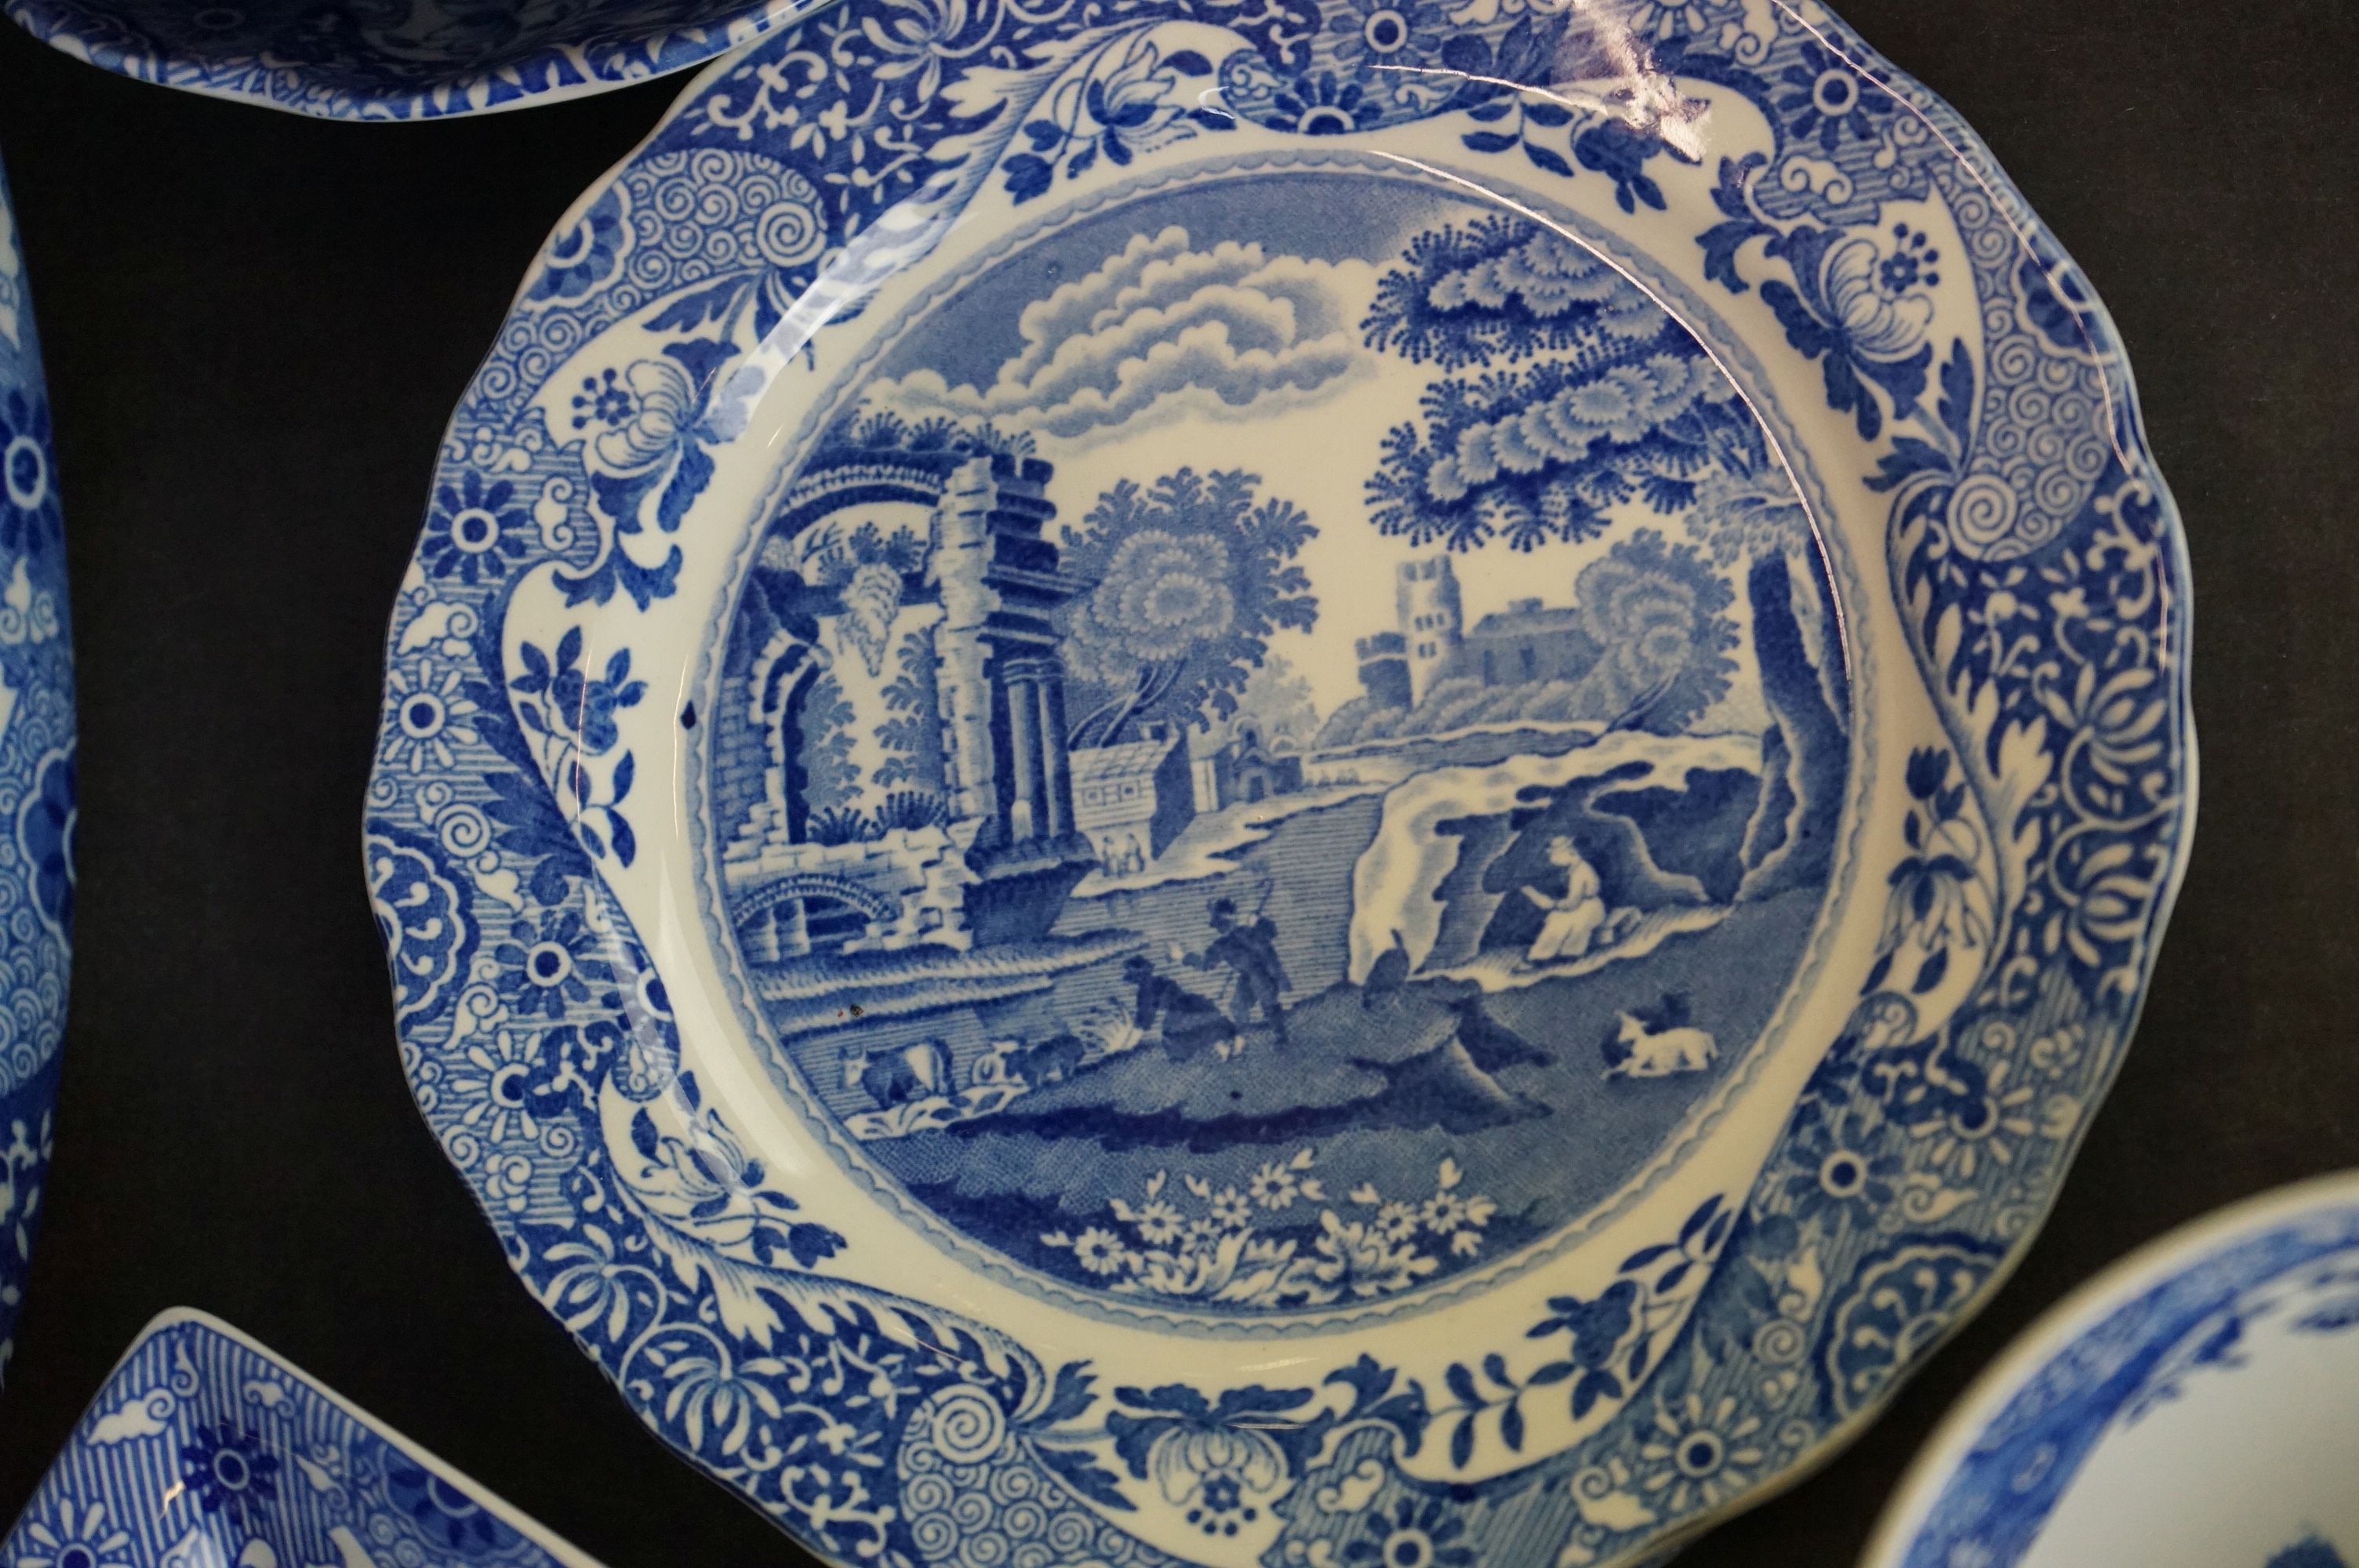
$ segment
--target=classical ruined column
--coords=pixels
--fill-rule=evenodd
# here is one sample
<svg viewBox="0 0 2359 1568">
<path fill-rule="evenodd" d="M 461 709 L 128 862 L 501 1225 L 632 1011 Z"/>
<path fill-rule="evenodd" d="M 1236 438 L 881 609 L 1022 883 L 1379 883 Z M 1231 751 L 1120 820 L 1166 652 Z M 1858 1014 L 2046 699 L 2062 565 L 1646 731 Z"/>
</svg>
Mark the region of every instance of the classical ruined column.
<svg viewBox="0 0 2359 1568">
<path fill-rule="evenodd" d="M 986 580 L 993 557 L 988 518 L 998 499 L 989 458 L 976 458 L 957 468 L 934 514 L 929 570 L 943 606 L 943 617 L 935 629 L 936 668 L 951 815 L 954 820 L 996 816 L 998 808 L 991 732 L 993 687 L 992 653 L 981 636 L 1002 600 Z"/>
<path fill-rule="evenodd" d="M 1010 665 L 1005 675 L 1006 710 L 1008 716 L 1014 794 L 1008 818 L 1008 838 L 1015 842 L 1039 837 L 1046 821 L 1040 709 L 1035 668 L 1027 664 Z"/>
<path fill-rule="evenodd" d="M 1045 835 L 1056 838 L 1072 831 L 1073 815 L 1069 753 L 1060 669 L 1051 663 L 1043 663 L 1035 682 L 1038 698 L 1038 723 L 1046 766 L 1045 800 L 1047 814 Z"/>
</svg>

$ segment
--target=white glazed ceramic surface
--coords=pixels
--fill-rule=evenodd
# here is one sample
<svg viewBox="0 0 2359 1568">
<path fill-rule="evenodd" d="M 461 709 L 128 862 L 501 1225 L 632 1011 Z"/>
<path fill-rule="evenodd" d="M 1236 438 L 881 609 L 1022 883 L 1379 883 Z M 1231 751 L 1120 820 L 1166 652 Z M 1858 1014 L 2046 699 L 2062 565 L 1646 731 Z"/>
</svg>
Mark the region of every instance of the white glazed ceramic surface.
<svg viewBox="0 0 2359 1568">
<path fill-rule="evenodd" d="M 1864 1561 L 1867 1568 L 2072 1568 L 2105 1562 L 2181 1568 L 2243 1563 L 2259 1568 L 2337 1568 L 2359 1556 L 2359 1174 L 2342 1174 L 2288 1188 L 2192 1224 L 2120 1261 L 2050 1312 L 1978 1381 L 1914 1465 Z"/>
<path fill-rule="evenodd" d="M 1093 5 L 849 0 L 713 69 L 560 227 L 455 416 L 392 633 L 366 853 L 416 1097 L 536 1292 L 665 1439 L 835 1560 L 1462 1564 L 1626 1562 L 1776 1487 L 1853 1433 L 2001 1277 L 2038 1221 L 2125 1046 L 2181 858 L 2193 791 L 2182 541 L 2143 446 L 2118 346 L 2085 284 L 1952 114 L 1813 5 L 1150 0 Z"/>
<path fill-rule="evenodd" d="M 5 1568 L 597 1568 L 596 1563 L 442 1462 L 419 1449 L 235 1329 L 203 1314 L 178 1308 L 158 1316 L 128 1348 L 0 1548 Z"/>
</svg>

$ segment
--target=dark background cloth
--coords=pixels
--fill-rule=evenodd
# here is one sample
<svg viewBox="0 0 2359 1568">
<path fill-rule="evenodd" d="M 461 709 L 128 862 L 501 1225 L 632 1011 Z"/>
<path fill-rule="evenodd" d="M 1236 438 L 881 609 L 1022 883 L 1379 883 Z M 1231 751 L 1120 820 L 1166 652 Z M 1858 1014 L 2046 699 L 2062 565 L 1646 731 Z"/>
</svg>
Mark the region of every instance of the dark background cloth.
<svg viewBox="0 0 2359 1568">
<path fill-rule="evenodd" d="M 0 1426 L 0 1519 L 16 1510 L 120 1351 L 153 1313 L 183 1302 L 219 1313 L 614 1566 L 802 1561 L 762 1519 L 669 1455 L 524 1290 L 408 1100 L 362 872 L 358 828 L 376 719 L 383 628 L 418 528 L 442 428 L 538 243 L 576 195 L 650 128 L 685 79 L 487 118 L 413 126 L 321 124 L 103 75 L 0 25 L 0 130 L 49 362 L 74 596 L 82 740 L 80 923 L 55 1163 Z M 2359 327 L 2359 5 L 2323 0 L 2222 8 L 2212 0 L 1849 0 L 1847 19 L 1973 123 L 2109 304 L 2134 359 L 2154 449 L 2183 509 L 2196 568 L 2196 702 L 2206 770 L 2198 845 L 2134 1048 L 2052 1216 L 2017 1275 L 1845 1454 L 1683 1557 L 1686 1567 L 1849 1563 L 1910 1456 L 1964 1384 L 2046 1304 L 2128 1249 L 2232 1198 L 2358 1161 L 2358 816 L 2350 784 L 2359 697 L 2359 448 L 2352 385 Z"/>
</svg>

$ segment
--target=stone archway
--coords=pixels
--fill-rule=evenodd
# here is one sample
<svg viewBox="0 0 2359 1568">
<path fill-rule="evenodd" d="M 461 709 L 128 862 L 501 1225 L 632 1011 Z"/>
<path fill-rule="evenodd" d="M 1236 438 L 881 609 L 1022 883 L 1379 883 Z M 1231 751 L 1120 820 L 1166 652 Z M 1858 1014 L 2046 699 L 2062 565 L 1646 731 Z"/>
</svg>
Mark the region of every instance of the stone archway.
<svg viewBox="0 0 2359 1568">
<path fill-rule="evenodd" d="M 734 914 L 742 948 L 757 962 L 773 962 L 840 949 L 868 934 L 872 926 L 897 922 L 901 913 L 899 901 L 864 886 L 852 878 L 816 872 L 792 873 L 760 886 L 739 900 Z"/>
</svg>

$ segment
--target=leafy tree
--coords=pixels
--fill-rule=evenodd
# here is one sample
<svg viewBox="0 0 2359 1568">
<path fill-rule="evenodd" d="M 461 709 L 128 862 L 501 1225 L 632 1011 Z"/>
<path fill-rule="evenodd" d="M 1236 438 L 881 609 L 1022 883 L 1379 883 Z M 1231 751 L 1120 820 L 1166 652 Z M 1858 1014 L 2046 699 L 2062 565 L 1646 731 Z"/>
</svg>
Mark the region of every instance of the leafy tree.
<svg viewBox="0 0 2359 1568">
<path fill-rule="evenodd" d="M 1810 561 L 1808 520 L 1754 415 L 1695 339 L 1602 259 L 1527 221 L 1499 218 L 1420 235 L 1384 276 L 1362 327 L 1368 344 L 1451 373 L 1427 388 L 1418 420 L 1391 429 L 1366 490 L 1373 519 L 1382 532 L 1462 551 L 1502 539 L 1517 550 L 1598 536 L 1619 511 L 1638 503 L 1660 516 L 1682 515 L 1715 566 L 1743 568 L 1764 698 L 1769 710 L 1760 800 L 1746 838 L 1747 891 L 1767 892 L 1817 874 L 1830 857 L 1847 753 L 1839 617 Z M 1696 664 L 1672 668 L 1680 609 L 1667 585 L 1712 576 L 1690 549 L 1669 553 L 1648 530 L 1652 588 L 1621 587 L 1606 598 L 1663 622 L 1610 651 L 1592 677 L 1625 686 L 1631 722 L 1668 730 L 1693 721 L 1727 686 L 1729 638 L 1706 633 Z M 1574 706 L 1590 718 L 1604 694 L 1590 690 Z M 1419 713 L 1397 719 L 1399 733 L 1416 732 Z M 1818 624 L 1815 652 L 1801 627 Z M 1363 734 L 1377 717 L 1355 716 Z"/>
<path fill-rule="evenodd" d="M 938 687 L 931 643 L 925 638 L 905 640 L 898 653 L 897 673 L 882 690 L 888 714 L 877 726 L 877 737 L 887 756 L 876 770 L 874 782 L 882 788 L 911 783 L 927 791 L 939 791 L 942 786 Z"/>
<path fill-rule="evenodd" d="M 1663 318 L 1652 302 L 1585 251 L 1517 218 L 1485 217 L 1462 229 L 1453 224 L 1421 233 L 1409 243 L 1400 263 L 1382 276 L 1362 329 L 1366 345 L 1453 372 L 1472 364 L 1526 359 L 1545 350 L 1583 350 L 1601 339 L 1644 342 L 1659 337 Z"/>
<path fill-rule="evenodd" d="M 823 670 L 813 676 L 802 701 L 799 727 L 800 741 L 799 762 L 803 773 L 799 796 L 810 811 L 810 822 L 831 807 L 840 807 L 856 795 L 862 784 L 860 769 L 853 758 L 855 713 L 832 675 Z M 810 836 L 809 831 L 798 831 L 796 837 Z"/>
<path fill-rule="evenodd" d="M 857 412 L 842 438 L 850 447 L 862 449 L 907 451 L 913 454 L 947 453 L 955 456 L 1005 455 L 1026 457 L 1034 454 L 1034 439 L 1027 432 L 1005 430 L 990 422 L 969 423 L 943 414 L 912 421 L 889 409 Z"/>
<path fill-rule="evenodd" d="M 1579 626 L 1603 652 L 1583 680 L 1579 703 L 1583 717 L 1607 718 L 1619 726 L 1671 734 L 1683 730 L 1727 693 L 1735 666 L 1727 654 L 1738 644 L 1734 624 L 1727 614 L 1734 597 L 1725 580 L 1690 546 L 1669 546 L 1660 532 L 1641 528 L 1582 570 L 1576 582 L 1575 607 Z"/>
<path fill-rule="evenodd" d="M 1532 360 L 1520 369 L 1494 369 L 1437 380 L 1421 398 L 1422 420 L 1394 427 L 1366 488 L 1373 518 L 1382 532 L 1464 550 L 1501 537 L 1519 550 L 1600 535 L 1613 508 L 1636 500 L 1666 515 L 1695 504 L 1700 477 L 1717 467 L 1723 449 L 1759 445 L 1756 421 L 1695 340 L 1611 266 L 1574 244 L 1519 219 L 1485 219 L 1462 230 L 1453 225 L 1419 236 L 1383 277 L 1362 329 L 1368 344 L 1448 369 Z"/>
<path fill-rule="evenodd" d="M 1136 721 L 1155 718 L 1201 727 L 1234 714 L 1247 683 L 1267 657 L 1267 638 L 1279 628 L 1310 629 L 1319 611 L 1307 574 L 1292 559 L 1315 533 L 1303 509 L 1280 499 L 1257 499 L 1258 476 L 1234 470 L 1201 474 L 1184 468 L 1145 489 L 1127 480 L 1103 494 L 1063 545 L 1063 567 L 1097 586 L 1066 609 L 1064 654 L 1079 704 L 1095 702 L 1068 731 L 1073 745 L 1112 745 Z"/>
</svg>

